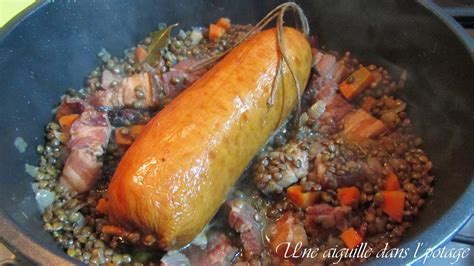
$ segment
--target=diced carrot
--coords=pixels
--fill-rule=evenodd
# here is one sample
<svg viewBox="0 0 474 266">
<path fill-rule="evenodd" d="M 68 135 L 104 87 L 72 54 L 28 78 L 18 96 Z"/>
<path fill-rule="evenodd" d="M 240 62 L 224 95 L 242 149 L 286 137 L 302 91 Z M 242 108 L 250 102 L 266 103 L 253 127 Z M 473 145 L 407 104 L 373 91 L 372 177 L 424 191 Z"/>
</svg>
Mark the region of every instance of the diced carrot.
<svg viewBox="0 0 474 266">
<path fill-rule="evenodd" d="M 138 137 L 142 131 L 145 126 L 143 125 L 132 125 L 130 128 L 130 136 L 134 139 Z"/>
<path fill-rule="evenodd" d="M 385 183 L 385 190 L 390 191 L 396 191 L 400 189 L 400 186 L 399 181 L 397 175 L 392 172 L 389 172 L 386 178 Z"/>
<path fill-rule="evenodd" d="M 355 93 L 357 89 L 355 86 L 346 82 L 344 82 L 339 85 L 339 89 L 344 96 L 348 99 L 352 99 L 355 95 Z"/>
<path fill-rule="evenodd" d="M 58 122 L 59 122 L 61 129 L 62 133 L 60 137 L 60 141 L 63 143 L 65 143 L 69 140 L 70 134 L 69 132 L 74 121 L 79 118 L 80 115 L 78 114 L 68 114 L 70 115 L 65 115 L 60 117 Z"/>
<path fill-rule="evenodd" d="M 139 46 L 136 49 L 136 54 L 137 60 L 140 64 L 143 63 L 148 56 L 148 53 L 143 47 Z"/>
<path fill-rule="evenodd" d="M 133 139 L 130 134 L 130 130 L 126 127 L 120 127 L 115 129 L 115 140 L 118 145 L 122 145 L 127 146 L 132 144 L 133 140 Z"/>
<path fill-rule="evenodd" d="M 318 192 L 303 192 L 301 185 L 293 185 L 287 189 L 287 196 L 289 200 L 297 206 L 303 208 L 305 208 L 309 206 L 315 202 L 318 196 Z"/>
<path fill-rule="evenodd" d="M 347 206 L 356 207 L 358 206 L 360 197 L 360 192 L 358 188 L 354 186 L 350 187 L 345 187 L 337 189 L 337 196 L 340 203 Z"/>
<path fill-rule="evenodd" d="M 384 213 L 386 213 L 389 217 L 398 222 L 401 222 L 402 220 L 404 210 L 405 200 L 405 192 L 401 191 L 382 191 L 378 192 L 381 193 L 383 197 L 383 202 L 381 206 L 382 209 Z"/>
<path fill-rule="evenodd" d="M 108 203 L 106 199 L 104 198 L 100 198 L 102 199 L 99 199 L 97 206 L 96 204 L 96 209 L 99 213 L 106 214 L 108 209 Z"/>
<path fill-rule="evenodd" d="M 103 225 L 102 232 L 105 234 L 115 235 L 118 236 L 122 236 L 124 232 L 124 230 L 118 227 L 109 225 L 105 225 L 104 227 Z"/>
<path fill-rule="evenodd" d="M 225 33 L 225 29 L 221 27 L 214 24 L 210 24 L 208 35 L 209 35 L 209 39 L 212 41 L 216 41 L 221 38 L 224 33 Z"/>
<path fill-rule="evenodd" d="M 361 108 L 367 112 L 370 112 L 371 109 L 375 103 L 376 99 L 370 96 L 367 97 L 365 97 L 363 102 Z"/>
<path fill-rule="evenodd" d="M 217 21 L 216 25 L 226 30 L 230 29 L 231 25 L 231 22 L 229 18 L 220 18 L 218 22 Z"/>
<path fill-rule="evenodd" d="M 68 142 L 70 136 L 68 135 L 70 134 L 63 132 L 65 133 L 62 133 L 59 137 L 60 142 L 64 144 Z"/>
<path fill-rule="evenodd" d="M 345 80 L 339 85 L 339 89 L 346 99 L 351 100 L 356 96 L 365 90 L 374 80 L 374 76 L 366 67 L 361 67 L 353 73 Z"/>
<path fill-rule="evenodd" d="M 71 127 L 73 122 L 81 115 L 77 114 L 71 114 L 69 115 L 65 115 L 60 117 L 59 119 L 59 123 L 63 132 L 68 132 Z"/>
<path fill-rule="evenodd" d="M 353 227 L 352 227 L 343 231 L 343 232 L 340 236 L 341 239 L 349 249 L 352 249 L 358 246 L 362 241 L 363 240 L 361 236 L 355 231 Z"/>
</svg>

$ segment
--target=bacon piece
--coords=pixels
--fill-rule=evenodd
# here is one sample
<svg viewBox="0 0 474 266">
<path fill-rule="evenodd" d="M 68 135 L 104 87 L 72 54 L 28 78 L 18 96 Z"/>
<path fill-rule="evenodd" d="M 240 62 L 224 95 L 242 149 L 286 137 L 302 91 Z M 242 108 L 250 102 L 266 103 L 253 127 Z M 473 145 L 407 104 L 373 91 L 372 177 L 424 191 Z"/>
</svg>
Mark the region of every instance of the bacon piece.
<svg viewBox="0 0 474 266">
<path fill-rule="evenodd" d="M 270 225 L 268 230 L 269 234 L 268 235 L 270 241 L 270 245 L 272 252 L 282 258 L 285 256 L 285 253 L 289 254 L 293 254 L 293 252 L 297 247 L 302 248 L 308 245 L 308 240 L 306 232 L 301 222 L 296 219 L 291 211 L 287 211 L 289 212 L 284 213 L 282 217 L 277 220 L 275 224 Z"/>
<path fill-rule="evenodd" d="M 123 101 L 125 106 L 129 107 L 134 106 L 134 101 L 140 100 L 137 96 L 137 90 L 141 90 L 144 95 L 142 102 L 142 108 L 149 109 L 157 106 L 159 102 L 158 97 L 158 93 L 153 85 L 153 80 L 152 74 L 146 73 L 140 73 L 132 76 L 123 80 L 120 85 L 123 87 Z"/>
<path fill-rule="evenodd" d="M 319 74 L 322 78 L 327 78 L 332 79 L 333 70 L 336 63 L 336 57 L 333 55 L 329 54 L 325 54 L 323 53 L 322 57 L 316 65 L 316 68 Z"/>
<path fill-rule="evenodd" d="M 140 108 L 147 109 L 157 107 L 159 103 L 159 98 L 158 100 L 159 93 L 152 74 L 147 72 L 143 73 L 139 73 L 123 79 L 121 81 L 117 86 L 98 91 L 92 94 L 88 99 L 93 106 L 100 107 L 135 107 L 134 104 L 137 100 L 140 104 Z M 142 92 L 143 96 L 139 99 L 137 94 Z"/>
<path fill-rule="evenodd" d="M 68 147 L 70 150 L 85 149 L 91 150 L 95 155 L 102 155 L 104 151 L 103 148 L 107 145 L 111 132 L 111 127 L 107 115 L 104 113 L 90 109 L 83 112 L 80 117 L 72 125 L 70 132 L 70 139 L 68 143 Z"/>
<path fill-rule="evenodd" d="M 326 112 L 332 119 L 335 123 L 337 123 L 341 122 L 344 117 L 351 111 L 352 111 L 352 106 L 344 99 L 338 94 L 332 97 L 328 102 L 326 106 Z"/>
<path fill-rule="evenodd" d="M 316 93 L 315 100 L 321 100 L 327 103 L 333 96 L 337 94 L 338 89 L 337 85 L 333 80 L 329 79 L 324 79 L 318 78 L 318 83 L 320 87 L 319 91 Z"/>
<path fill-rule="evenodd" d="M 330 74 L 333 76 L 333 80 L 337 83 L 339 83 L 344 80 L 349 76 L 351 72 L 344 61 L 341 60 L 337 62 L 333 69 L 333 73 Z"/>
<path fill-rule="evenodd" d="M 313 48 L 311 49 L 312 53 L 312 66 L 315 67 L 316 67 L 321 60 L 324 54 L 317 49 L 315 48 Z"/>
<path fill-rule="evenodd" d="M 316 95 L 315 100 L 324 103 L 324 111 L 320 117 L 318 123 L 320 127 L 320 131 L 326 133 L 332 133 L 337 132 L 340 127 L 340 123 L 343 119 L 349 112 L 353 110 L 352 105 L 349 103 L 341 96 L 337 92 L 337 84 L 332 80 L 323 80 L 321 88 Z"/>
<path fill-rule="evenodd" d="M 65 164 L 60 180 L 61 184 L 77 192 L 85 192 L 91 189 L 95 184 L 101 174 L 102 162 L 96 158 L 104 154 L 104 148 L 108 143 L 111 132 L 111 127 L 106 114 L 90 109 L 88 109 L 81 114 L 80 118 L 75 121 L 72 126 L 70 132 L 71 137 L 68 143 L 68 148 L 70 152 Z"/>
<path fill-rule="evenodd" d="M 344 135 L 349 139 L 356 140 L 362 140 L 376 137 L 388 130 L 383 122 L 375 118 L 363 110 L 358 108 L 356 111 L 349 114 L 344 118 Z"/>
<path fill-rule="evenodd" d="M 102 73 L 101 80 L 101 86 L 103 89 L 107 89 L 110 87 L 111 83 L 115 81 L 115 82 L 119 83 L 123 78 L 120 74 L 115 74 L 113 73 L 109 70 L 108 69 L 104 69 Z"/>
<path fill-rule="evenodd" d="M 337 93 L 338 89 L 337 84 L 332 80 L 327 79 L 322 82 L 322 86 L 316 95 L 315 99 L 320 100 L 326 103 L 326 112 L 329 113 L 332 118 L 337 122 L 341 121 L 341 120 L 348 112 L 352 110 L 352 106 L 341 96 Z"/>
<path fill-rule="evenodd" d="M 79 114 L 89 107 L 88 103 L 87 103 L 81 99 L 76 97 L 65 96 L 65 97 L 57 109 L 55 116 L 56 121 L 57 119 L 58 121 L 60 117 L 67 115 L 74 114 Z"/>
<path fill-rule="evenodd" d="M 134 107 L 135 102 L 139 102 L 140 108 L 145 109 L 150 109 L 158 107 L 160 100 L 160 93 L 164 93 L 161 97 L 172 98 L 176 97 L 179 93 L 203 75 L 206 70 L 202 69 L 194 71 L 189 69 L 197 62 L 192 58 L 181 61 L 171 69 L 160 77 L 148 72 L 136 74 L 122 79 L 122 78 L 108 71 L 104 70 L 102 77 L 104 90 L 98 91 L 93 94 L 89 97 L 89 101 L 93 106 L 112 107 Z M 110 82 L 115 81 L 120 81 L 116 87 L 110 87 Z M 137 97 L 137 90 L 140 90 L 144 97 Z"/>
<path fill-rule="evenodd" d="M 312 50 L 313 59 L 312 64 L 315 67 L 319 74 L 321 79 L 329 79 L 334 81 L 338 83 L 348 77 L 351 71 L 344 60 L 337 61 L 336 57 L 333 55 L 321 52 L 314 48 Z"/>
<path fill-rule="evenodd" d="M 240 238 L 243 246 L 244 256 L 247 260 L 251 260 L 256 257 L 261 255 L 259 254 L 264 250 L 263 244 L 263 240 L 261 234 L 261 224 L 254 219 L 257 214 L 257 210 L 249 203 L 243 200 L 236 199 L 229 202 L 227 204 L 231 209 L 229 213 L 228 221 L 230 226 L 237 232 L 240 233 Z"/>
<path fill-rule="evenodd" d="M 176 97 L 179 93 L 198 79 L 207 71 L 204 69 L 193 71 L 189 69 L 197 63 L 193 58 L 189 58 L 180 62 L 173 67 L 170 71 L 163 74 L 161 79 L 165 95 L 168 98 L 172 98 Z M 179 80 L 181 81 L 177 83 L 173 83 L 173 79 Z"/>
<path fill-rule="evenodd" d="M 215 266 L 230 264 L 230 263 L 238 252 L 237 248 L 233 246 L 229 238 L 224 234 L 213 234 L 209 239 L 209 243 L 207 249 L 206 256 L 201 258 L 197 263 L 192 265 L 217 265 Z"/>
<path fill-rule="evenodd" d="M 304 224 L 305 228 L 310 235 L 317 236 L 325 232 L 329 229 L 337 228 L 341 229 L 345 228 L 346 220 L 346 215 L 351 212 L 351 208 L 347 206 L 343 206 L 333 207 L 329 205 L 324 203 L 325 204 L 318 204 L 311 206 L 306 209 L 306 214 Z"/>
<path fill-rule="evenodd" d="M 97 177 L 101 175 L 102 162 L 98 161 L 96 156 L 90 152 L 83 149 L 78 149 L 80 150 L 75 150 L 70 153 L 65 163 L 60 180 L 61 184 L 77 192 L 85 192 L 89 190 L 94 185 L 97 180 Z"/>
<path fill-rule="evenodd" d="M 87 99 L 89 103 L 95 107 L 107 107 L 111 108 L 116 107 L 122 108 L 124 106 L 122 97 L 122 87 L 115 87 L 113 88 L 97 91 L 90 95 Z"/>
<path fill-rule="evenodd" d="M 231 265 L 232 262 L 238 251 L 238 249 L 234 246 L 232 244 L 230 240 L 225 234 L 221 233 L 212 233 L 209 238 L 208 244 L 206 248 L 202 249 L 196 246 L 192 246 L 184 251 L 184 253 L 187 257 L 191 265 L 195 266 L 212 266 Z"/>
</svg>

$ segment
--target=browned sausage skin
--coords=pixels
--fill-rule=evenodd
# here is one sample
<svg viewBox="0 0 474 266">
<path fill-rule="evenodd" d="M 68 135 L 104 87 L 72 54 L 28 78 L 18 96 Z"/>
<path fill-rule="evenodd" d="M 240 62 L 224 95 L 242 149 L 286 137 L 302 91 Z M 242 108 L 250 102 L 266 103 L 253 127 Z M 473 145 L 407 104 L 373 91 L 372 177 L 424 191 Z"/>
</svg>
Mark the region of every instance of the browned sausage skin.
<svg viewBox="0 0 474 266">
<path fill-rule="evenodd" d="M 287 66 L 283 67 L 283 78 L 272 106 L 267 105 L 276 73 L 279 55 L 275 28 L 256 34 L 233 50 L 202 77 L 182 93 L 153 118 L 145 128 L 143 132 L 123 157 L 109 186 L 108 194 L 109 202 L 109 214 L 112 221 L 122 226 L 154 234 L 159 237 L 159 247 L 167 250 L 179 248 L 192 241 L 214 215 L 224 200 L 228 191 L 232 187 L 252 158 L 279 125 L 296 105 L 297 95 L 295 83 Z M 302 89 L 306 84 L 309 76 L 311 64 L 311 52 L 310 47 L 304 35 L 293 28 L 284 28 L 284 39 L 288 58 Z"/>
</svg>

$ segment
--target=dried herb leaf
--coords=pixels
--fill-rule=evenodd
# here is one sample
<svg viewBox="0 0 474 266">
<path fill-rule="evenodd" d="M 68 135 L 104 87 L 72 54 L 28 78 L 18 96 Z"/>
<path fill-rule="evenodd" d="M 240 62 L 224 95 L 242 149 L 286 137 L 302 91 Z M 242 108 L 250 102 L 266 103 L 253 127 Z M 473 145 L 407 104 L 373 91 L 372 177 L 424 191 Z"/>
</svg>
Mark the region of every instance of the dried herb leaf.
<svg viewBox="0 0 474 266">
<path fill-rule="evenodd" d="M 148 47 L 148 55 L 145 61 L 151 65 L 156 65 L 156 62 L 159 62 L 161 54 L 161 49 L 165 48 L 167 45 L 170 38 L 170 35 L 172 28 L 177 26 L 179 24 L 173 24 L 162 30 L 156 31 L 155 32 L 151 34 L 151 39 L 152 39 L 150 44 Z"/>
</svg>

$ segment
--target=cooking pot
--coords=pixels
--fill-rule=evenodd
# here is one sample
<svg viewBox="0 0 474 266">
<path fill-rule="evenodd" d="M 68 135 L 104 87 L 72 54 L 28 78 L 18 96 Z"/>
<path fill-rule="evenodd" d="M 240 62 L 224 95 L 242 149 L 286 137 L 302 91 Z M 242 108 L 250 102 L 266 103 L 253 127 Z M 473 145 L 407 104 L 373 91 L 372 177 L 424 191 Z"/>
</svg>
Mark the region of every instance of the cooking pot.
<svg viewBox="0 0 474 266">
<path fill-rule="evenodd" d="M 36 164 L 39 158 L 34 147 L 42 143 L 44 126 L 52 117 L 51 110 L 68 87 L 80 88 L 88 72 L 100 63 L 95 53 L 105 46 L 112 54 L 121 56 L 123 50 L 133 45 L 157 28 L 158 23 L 180 23 L 180 27 L 187 28 L 196 25 L 206 25 L 222 16 L 230 17 L 234 23 L 255 23 L 281 1 L 223 0 L 200 1 L 188 0 L 165 1 L 153 0 L 115 1 L 55 1 L 39 2 L 18 17 L 0 33 L 0 104 L 2 112 L 0 118 L 0 238 L 7 246 L 33 263 L 58 265 L 77 262 L 67 256 L 54 242 L 50 234 L 42 229 L 43 222 L 31 186 L 33 179 L 25 171 L 25 163 Z M 377 62 L 390 69 L 406 69 L 408 73 L 407 85 L 400 95 L 409 102 L 408 111 L 417 132 L 423 137 L 425 149 L 433 161 L 433 173 L 436 177 L 435 192 L 419 215 L 400 247 L 414 249 L 419 241 L 432 248 L 448 241 L 473 213 L 474 191 L 473 137 L 474 133 L 474 45 L 472 40 L 452 18 L 446 15 L 430 1 L 371 1 L 315 0 L 299 2 L 309 20 L 312 32 L 318 36 L 321 44 L 333 50 L 342 51 L 350 50 L 365 62 Z M 21 137 L 29 144 L 25 153 L 19 153 L 13 144 L 16 137 Z M 413 256 L 402 259 L 384 260 L 384 263 L 396 265 L 413 261 Z"/>
</svg>

